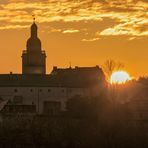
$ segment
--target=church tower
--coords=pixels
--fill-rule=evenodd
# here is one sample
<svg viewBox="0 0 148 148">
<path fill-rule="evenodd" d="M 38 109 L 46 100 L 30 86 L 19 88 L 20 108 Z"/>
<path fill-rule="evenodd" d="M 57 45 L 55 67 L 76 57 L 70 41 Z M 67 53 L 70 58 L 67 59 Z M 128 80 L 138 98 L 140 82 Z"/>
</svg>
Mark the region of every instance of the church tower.
<svg viewBox="0 0 148 148">
<path fill-rule="evenodd" d="M 45 51 L 42 51 L 42 48 L 40 39 L 38 37 L 38 31 L 37 33 L 38 28 L 35 22 L 35 20 L 31 26 L 31 33 L 30 37 L 27 41 L 26 50 L 23 51 L 22 58 L 22 74 L 46 74 L 46 55 Z"/>
</svg>

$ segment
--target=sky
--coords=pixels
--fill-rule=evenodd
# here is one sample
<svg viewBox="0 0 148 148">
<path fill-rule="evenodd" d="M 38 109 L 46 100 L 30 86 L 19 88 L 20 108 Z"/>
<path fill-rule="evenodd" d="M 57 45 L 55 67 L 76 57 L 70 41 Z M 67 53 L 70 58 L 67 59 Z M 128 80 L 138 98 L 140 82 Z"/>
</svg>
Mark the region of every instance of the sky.
<svg viewBox="0 0 148 148">
<path fill-rule="evenodd" d="M 0 73 L 8 73 L 11 71 L 14 73 L 21 73 L 22 64 L 21 59 L 22 50 L 26 50 L 26 42 L 30 35 L 30 26 L 33 20 L 31 15 L 35 15 L 39 33 L 40 40 L 41 38 L 43 50 L 45 50 L 47 55 L 47 74 L 52 70 L 53 66 L 64 67 L 69 67 L 71 62 L 72 67 L 79 66 L 95 66 L 97 65 L 102 66 L 106 60 L 111 59 L 124 63 L 126 72 L 127 70 L 132 77 L 146 76 L 148 73 L 148 6 L 148 0 L 0 0 Z"/>
</svg>

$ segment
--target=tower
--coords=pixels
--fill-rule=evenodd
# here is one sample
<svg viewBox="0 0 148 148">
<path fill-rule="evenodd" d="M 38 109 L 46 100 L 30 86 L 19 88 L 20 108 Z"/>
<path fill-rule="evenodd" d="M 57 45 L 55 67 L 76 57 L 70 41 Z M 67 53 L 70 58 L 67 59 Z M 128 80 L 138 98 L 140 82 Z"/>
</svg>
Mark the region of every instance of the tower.
<svg viewBox="0 0 148 148">
<path fill-rule="evenodd" d="M 26 50 L 23 51 L 22 56 L 22 74 L 46 74 L 46 55 L 45 51 L 42 50 L 41 42 L 39 38 L 38 37 L 38 28 L 35 22 L 35 20 L 31 26 L 31 33 L 30 37 L 27 41 Z"/>
</svg>

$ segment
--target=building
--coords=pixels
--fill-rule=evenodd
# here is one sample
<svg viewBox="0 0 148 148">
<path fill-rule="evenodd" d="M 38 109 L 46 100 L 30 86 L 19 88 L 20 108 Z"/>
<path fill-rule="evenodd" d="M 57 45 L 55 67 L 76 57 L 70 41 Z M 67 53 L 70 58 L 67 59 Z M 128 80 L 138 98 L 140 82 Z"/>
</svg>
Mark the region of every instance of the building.
<svg viewBox="0 0 148 148">
<path fill-rule="evenodd" d="M 36 22 L 34 22 L 31 27 L 31 35 L 29 39 L 28 38 L 27 43 L 26 50 L 23 51 L 22 58 L 22 74 L 45 74 L 46 72 L 46 55 L 45 51 L 42 51 L 42 48 L 40 39 L 38 37 L 38 31 L 37 33 L 38 28 L 36 24 L 34 23 Z"/>
<path fill-rule="evenodd" d="M 34 108 L 38 114 L 43 114 L 41 113 L 48 114 L 56 114 L 62 110 L 65 110 L 67 100 L 72 97 L 78 95 L 84 97 L 93 97 L 99 94 L 102 90 L 104 86 L 105 80 L 104 74 L 102 70 L 99 66 L 91 67 L 79 67 L 62 69 L 54 67 L 50 74 L 46 74 L 46 56 L 45 51 L 41 51 L 41 42 L 38 38 L 37 33 L 37 26 L 34 21 L 31 27 L 31 36 L 27 42 L 27 50 L 23 51 L 22 60 L 22 74 L 0 74 L 0 96 L 4 101 L 8 101 L 6 105 L 2 108 L 8 112 L 15 112 L 17 113 L 22 112 L 26 112 L 27 109 L 34 113 Z"/>
</svg>

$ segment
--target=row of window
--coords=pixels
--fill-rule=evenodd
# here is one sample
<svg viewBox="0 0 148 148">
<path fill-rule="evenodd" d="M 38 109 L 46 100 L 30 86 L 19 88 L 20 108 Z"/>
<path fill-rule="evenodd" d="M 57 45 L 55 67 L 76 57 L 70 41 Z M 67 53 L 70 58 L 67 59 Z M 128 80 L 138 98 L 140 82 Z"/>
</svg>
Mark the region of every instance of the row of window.
<svg viewBox="0 0 148 148">
<path fill-rule="evenodd" d="M 17 93 L 18 91 L 18 89 L 14 89 L 14 92 Z M 60 91 L 64 93 L 66 91 L 63 89 Z M 41 92 L 44 90 L 40 89 L 37 91 Z M 46 90 L 49 92 L 51 92 L 51 89 Z M 30 92 L 33 92 L 33 89 L 30 89 Z"/>
<path fill-rule="evenodd" d="M 36 106 L 34 105 L 7 105 L 3 108 L 2 112 L 5 113 L 12 113 L 10 114 L 15 113 L 36 113 Z"/>
</svg>

